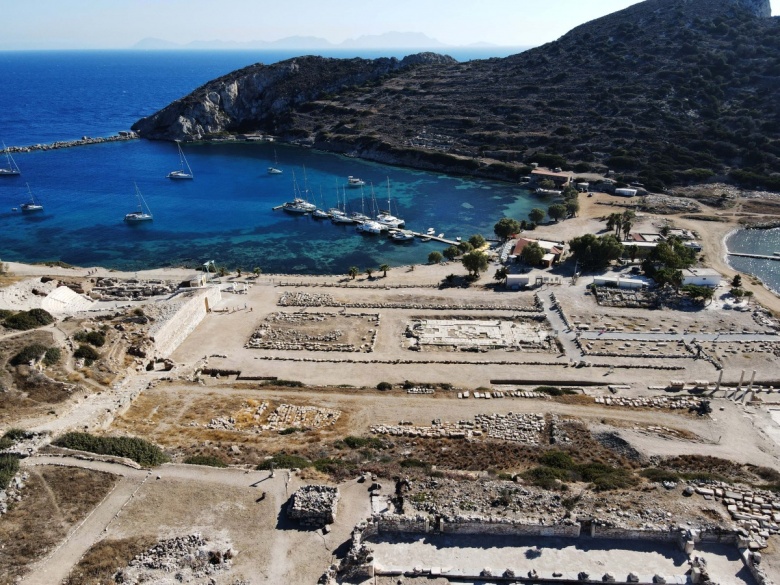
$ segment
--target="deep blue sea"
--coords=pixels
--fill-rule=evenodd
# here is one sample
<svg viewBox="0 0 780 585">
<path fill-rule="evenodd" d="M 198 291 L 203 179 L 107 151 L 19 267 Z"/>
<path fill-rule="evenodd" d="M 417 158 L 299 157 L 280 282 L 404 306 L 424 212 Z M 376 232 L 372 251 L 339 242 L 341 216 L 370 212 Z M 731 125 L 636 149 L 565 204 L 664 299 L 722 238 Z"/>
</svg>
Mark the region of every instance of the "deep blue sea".
<svg viewBox="0 0 780 585">
<path fill-rule="evenodd" d="M 407 227 L 421 232 L 431 227 L 449 237 L 492 234 L 492 226 L 502 215 L 523 218 L 533 206 L 548 206 L 514 185 L 402 169 L 280 144 L 218 144 L 184 145 L 195 181 L 171 181 L 164 176 L 179 166 L 175 144 L 138 140 L 15 155 L 23 175 L 16 178 L 0 177 L 0 259 L 26 262 L 57 260 L 80 266 L 103 266 L 129 270 L 163 266 L 198 265 L 209 259 L 229 268 L 260 266 L 265 273 L 343 273 L 352 265 L 362 268 L 425 262 L 430 251 L 445 247 L 433 242 L 393 243 L 383 236 L 360 236 L 352 228 L 271 210 L 294 196 L 293 173 L 300 188 L 308 186 L 314 203 L 332 207 L 349 174 L 371 183 L 382 207 L 386 207 L 389 177 L 393 212 L 407 220 Z M 9 145 L 23 145 L 114 134 L 214 78 L 255 62 L 271 63 L 294 55 L 286 52 L 0 52 L 0 71 L 5 97 L 0 113 L 0 139 Z M 123 214 L 136 209 L 135 182 L 154 214 L 154 221 L 141 225 L 126 225 Z M 28 199 L 26 182 L 45 212 L 27 216 L 11 209 Z M 361 209 L 360 189 L 347 190 L 350 208 Z M 283 175 L 268 175 L 266 169 L 277 156 Z M 371 205 L 371 187 L 364 190 L 365 208 Z"/>
</svg>

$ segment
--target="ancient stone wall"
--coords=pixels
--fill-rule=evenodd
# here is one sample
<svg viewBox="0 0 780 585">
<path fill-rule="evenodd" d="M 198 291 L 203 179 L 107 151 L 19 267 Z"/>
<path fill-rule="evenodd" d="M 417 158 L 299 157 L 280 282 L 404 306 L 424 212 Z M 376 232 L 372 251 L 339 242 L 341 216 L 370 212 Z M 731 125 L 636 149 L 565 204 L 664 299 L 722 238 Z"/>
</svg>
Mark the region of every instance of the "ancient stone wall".
<svg viewBox="0 0 780 585">
<path fill-rule="evenodd" d="M 575 538 L 580 536 L 581 524 L 542 525 L 536 524 L 524 524 L 512 522 L 492 522 L 487 519 L 443 523 L 443 532 L 450 534 L 483 535 L 528 536 L 561 537 L 568 537 Z"/>
<path fill-rule="evenodd" d="M 208 300 L 208 305 L 212 307 L 221 300 L 221 291 L 216 287 L 208 287 L 199 289 L 188 290 L 180 294 L 174 301 L 171 314 L 163 321 L 157 323 L 150 333 L 159 357 L 169 357 L 176 349 L 192 332 L 206 316 L 206 300 Z"/>
</svg>

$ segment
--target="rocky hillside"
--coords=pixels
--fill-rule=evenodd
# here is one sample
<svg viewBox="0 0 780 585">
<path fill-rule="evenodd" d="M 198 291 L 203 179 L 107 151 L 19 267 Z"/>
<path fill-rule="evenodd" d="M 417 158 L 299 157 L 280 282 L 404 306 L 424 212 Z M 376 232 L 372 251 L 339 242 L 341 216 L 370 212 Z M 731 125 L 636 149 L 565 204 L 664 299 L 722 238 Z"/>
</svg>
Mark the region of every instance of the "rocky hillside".
<svg viewBox="0 0 780 585">
<path fill-rule="evenodd" d="M 576 28 L 559 40 L 508 58 L 457 63 L 446 57 L 424 54 L 403 59 L 343 60 L 303 57 L 268 66 L 256 65 L 214 80 L 133 127 L 145 138 L 197 139 L 220 134 L 253 130 L 274 133 L 283 139 L 386 162 L 511 179 L 526 173 L 529 162 L 572 168 L 577 171 L 614 169 L 625 180 L 639 180 L 652 189 L 718 178 L 780 190 L 780 18 L 771 18 L 769 0 L 649 0 Z"/>
</svg>

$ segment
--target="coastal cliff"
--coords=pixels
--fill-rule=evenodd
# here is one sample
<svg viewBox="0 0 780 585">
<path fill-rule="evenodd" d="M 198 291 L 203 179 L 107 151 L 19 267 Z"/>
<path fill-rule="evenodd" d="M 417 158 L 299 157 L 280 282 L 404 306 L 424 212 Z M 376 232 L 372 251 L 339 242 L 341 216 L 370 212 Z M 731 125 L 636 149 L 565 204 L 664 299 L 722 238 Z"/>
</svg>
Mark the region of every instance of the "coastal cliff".
<svg viewBox="0 0 780 585">
<path fill-rule="evenodd" d="M 144 138 L 197 140 L 237 133 L 264 132 L 288 141 L 387 163 L 507 179 L 524 175 L 530 162 L 573 169 L 578 172 L 614 170 L 625 180 L 638 180 L 656 191 L 671 185 L 718 179 L 780 190 L 780 19 L 772 17 L 768 0 L 649 0 L 575 28 L 555 42 L 506 58 L 458 63 L 448 57 L 427 53 L 398 59 L 333 59 L 302 57 L 267 66 L 257 64 L 216 79 L 132 127 Z"/>
<path fill-rule="evenodd" d="M 271 65 L 256 64 L 215 79 L 158 112 L 136 123 L 132 128 L 144 137 L 154 139 L 197 140 L 227 133 L 274 130 L 285 125 L 285 117 L 305 104 L 350 88 L 376 83 L 401 71 L 424 64 L 451 65 L 457 62 L 452 58 L 431 53 L 422 53 L 399 60 L 395 58 L 365 59 L 338 59 L 309 56 L 294 58 Z"/>
</svg>

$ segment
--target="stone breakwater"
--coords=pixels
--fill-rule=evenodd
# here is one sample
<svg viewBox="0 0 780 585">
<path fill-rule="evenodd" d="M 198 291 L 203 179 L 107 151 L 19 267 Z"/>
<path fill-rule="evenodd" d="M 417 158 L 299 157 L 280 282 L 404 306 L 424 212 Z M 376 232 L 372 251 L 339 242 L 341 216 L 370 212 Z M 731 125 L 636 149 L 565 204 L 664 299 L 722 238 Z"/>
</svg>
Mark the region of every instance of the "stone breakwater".
<svg viewBox="0 0 780 585">
<path fill-rule="evenodd" d="M 320 485 L 309 485 L 301 488 L 294 493 L 287 511 L 288 516 L 306 526 L 321 526 L 333 523 L 336 516 L 339 493 L 337 488 Z"/>
<path fill-rule="evenodd" d="M 95 144 L 133 140 L 140 138 L 135 132 L 129 131 L 120 131 L 118 134 L 106 137 L 90 137 L 84 136 L 79 140 L 58 141 L 48 144 L 37 144 L 29 146 L 14 146 L 8 147 L 4 150 L 0 150 L 0 154 L 11 153 L 22 153 L 34 151 L 45 151 Z"/>
</svg>

